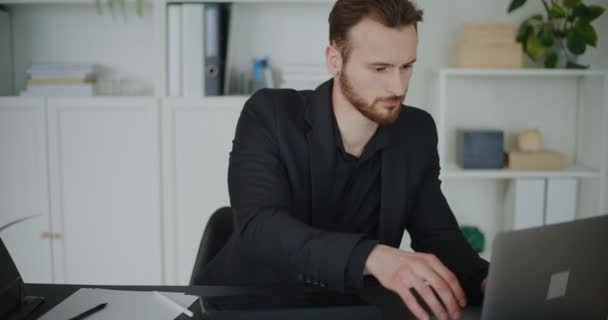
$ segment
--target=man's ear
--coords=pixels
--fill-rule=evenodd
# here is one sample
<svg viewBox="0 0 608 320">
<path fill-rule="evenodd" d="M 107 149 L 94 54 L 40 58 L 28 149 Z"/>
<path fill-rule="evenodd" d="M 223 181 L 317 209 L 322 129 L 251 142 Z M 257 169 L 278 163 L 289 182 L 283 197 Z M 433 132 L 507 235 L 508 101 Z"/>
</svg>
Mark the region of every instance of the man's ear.
<svg viewBox="0 0 608 320">
<path fill-rule="evenodd" d="M 333 43 L 326 48 L 326 64 L 329 72 L 334 76 L 338 76 L 342 69 L 342 65 L 343 63 L 340 51 L 336 47 Z"/>
</svg>

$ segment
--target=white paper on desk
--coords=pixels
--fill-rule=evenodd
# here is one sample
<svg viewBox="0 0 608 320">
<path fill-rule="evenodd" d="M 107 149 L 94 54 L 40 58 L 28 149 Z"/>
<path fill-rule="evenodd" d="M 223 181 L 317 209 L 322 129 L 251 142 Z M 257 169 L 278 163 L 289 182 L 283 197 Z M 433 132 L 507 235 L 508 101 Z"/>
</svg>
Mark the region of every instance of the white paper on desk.
<svg viewBox="0 0 608 320">
<path fill-rule="evenodd" d="M 70 296 L 52 309 L 40 318 L 42 320 L 65 320 L 80 314 L 89 309 L 103 303 L 109 303 L 104 309 L 88 317 L 87 320 L 117 320 L 126 319 L 167 320 L 174 319 L 181 314 L 152 292 L 138 291 L 129 291 L 82 288 Z M 166 292 L 161 293 L 185 308 L 189 307 L 199 298 L 196 296 L 187 295 L 182 293 Z"/>
</svg>

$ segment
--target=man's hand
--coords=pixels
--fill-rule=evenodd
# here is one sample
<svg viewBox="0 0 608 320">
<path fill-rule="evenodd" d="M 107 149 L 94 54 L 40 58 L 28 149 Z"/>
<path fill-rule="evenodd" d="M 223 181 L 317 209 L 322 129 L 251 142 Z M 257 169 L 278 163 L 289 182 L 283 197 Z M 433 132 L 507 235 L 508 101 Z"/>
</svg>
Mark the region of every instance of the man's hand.
<svg viewBox="0 0 608 320">
<path fill-rule="evenodd" d="M 398 294 L 411 312 L 419 319 L 429 319 L 429 315 L 420 305 L 410 290 L 416 290 L 439 320 L 460 319 L 460 309 L 466 306 L 466 297 L 455 275 L 433 255 L 420 253 L 411 253 L 383 245 L 377 245 L 370 254 L 366 262 L 364 274 L 373 276 L 386 288 Z M 437 298 L 437 294 L 441 300 L 441 303 Z M 437 293 L 436 296 L 432 289 Z"/>
</svg>

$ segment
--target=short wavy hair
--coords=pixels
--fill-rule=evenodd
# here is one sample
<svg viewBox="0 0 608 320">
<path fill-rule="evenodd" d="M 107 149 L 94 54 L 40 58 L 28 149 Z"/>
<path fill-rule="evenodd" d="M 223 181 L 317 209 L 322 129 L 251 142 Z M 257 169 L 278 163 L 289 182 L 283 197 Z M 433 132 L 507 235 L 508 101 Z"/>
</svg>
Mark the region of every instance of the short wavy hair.
<svg viewBox="0 0 608 320">
<path fill-rule="evenodd" d="M 345 62 L 348 58 L 351 49 L 348 42 L 348 34 L 352 27 L 359 23 L 363 19 L 368 17 L 390 28 L 400 28 L 405 26 L 414 25 L 417 31 L 417 23 L 423 21 L 423 11 L 417 8 L 415 4 L 408 0 L 337 0 L 332 9 L 329 16 L 329 38 L 330 44 L 335 44 L 339 50 Z"/>
</svg>

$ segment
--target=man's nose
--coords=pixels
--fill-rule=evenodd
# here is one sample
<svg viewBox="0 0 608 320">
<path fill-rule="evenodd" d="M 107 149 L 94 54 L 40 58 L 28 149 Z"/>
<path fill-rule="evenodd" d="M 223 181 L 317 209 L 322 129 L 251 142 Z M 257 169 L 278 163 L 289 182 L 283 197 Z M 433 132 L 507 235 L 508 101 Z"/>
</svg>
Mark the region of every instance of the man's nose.
<svg viewBox="0 0 608 320">
<path fill-rule="evenodd" d="M 391 74 L 389 81 L 388 89 L 390 94 L 394 96 L 402 96 L 404 93 L 405 87 L 405 83 L 406 81 L 400 71 L 401 70 L 397 70 L 397 71 Z"/>
</svg>

